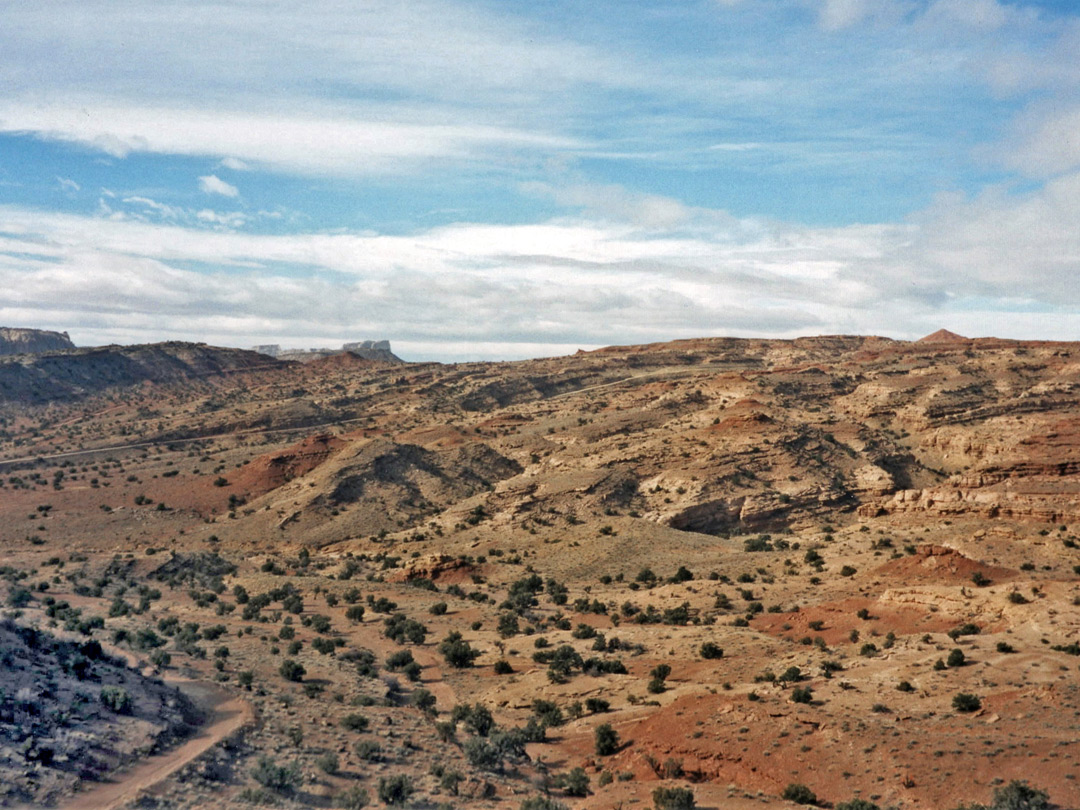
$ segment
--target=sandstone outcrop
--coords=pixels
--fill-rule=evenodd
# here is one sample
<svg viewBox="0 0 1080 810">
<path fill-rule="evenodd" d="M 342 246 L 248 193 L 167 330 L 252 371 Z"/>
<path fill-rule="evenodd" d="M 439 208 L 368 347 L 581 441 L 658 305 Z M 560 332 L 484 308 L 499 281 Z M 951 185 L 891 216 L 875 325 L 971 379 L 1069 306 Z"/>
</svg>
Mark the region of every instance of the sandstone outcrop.
<svg viewBox="0 0 1080 810">
<path fill-rule="evenodd" d="M 68 333 L 34 329 L 0 327 L 0 356 L 38 353 L 42 352 L 61 351 L 75 348 L 69 337 Z"/>
</svg>

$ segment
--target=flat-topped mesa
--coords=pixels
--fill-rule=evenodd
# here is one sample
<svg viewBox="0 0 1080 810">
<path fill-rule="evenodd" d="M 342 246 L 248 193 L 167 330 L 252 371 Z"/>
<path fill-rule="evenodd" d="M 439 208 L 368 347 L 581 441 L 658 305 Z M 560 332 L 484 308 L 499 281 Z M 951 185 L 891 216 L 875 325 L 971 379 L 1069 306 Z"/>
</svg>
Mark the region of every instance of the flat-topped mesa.
<svg viewBox="0 0 1080 810">
<path fill-rule="evenodd" d="M 0 356 L 36 353 L 71 349 L 75 348 L 67 332 L 59 332 L 26 328 L 16 328 L 0 327 Z"/>
<path fill-rule="evenodd" d="M 304 349 L 283 348 L 278 344 L 266 344 L 254 346 L 253 351 L 283 360 L 308 362 L 347 353 L 366 359 L 391 363 L 400 363 L 405 362 L 392 353 L 389 340 L 365 340 L 363 341 L 344 343 L 341 349 L 318 348 Z"/>
<path fill-rule="evenodd" d="M 390 342 L 386 340 L 372 341 L 374 340 L 363 340 L 365 341 L 348 343 L 343 344 L 342 350 L 357 353 L 363 351 L 384 351 L 391 352 Z"/>
</svg>

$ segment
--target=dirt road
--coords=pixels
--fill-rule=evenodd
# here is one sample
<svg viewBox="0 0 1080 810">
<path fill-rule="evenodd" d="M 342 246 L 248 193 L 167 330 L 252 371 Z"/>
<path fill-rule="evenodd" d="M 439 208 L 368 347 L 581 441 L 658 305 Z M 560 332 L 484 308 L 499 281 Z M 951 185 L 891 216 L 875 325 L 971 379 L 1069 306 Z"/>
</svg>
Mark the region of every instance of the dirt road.
<svg viewBox="0 0 1080 810">
<path fill-rule="evenodd" d="M 198 757 L 214 745 L 253 720 L 254 714 L 251 704 L 213 683 L 175 678 L 167 680 L 182 690 L 207 716 L 207 721 L 194 736 L 178 746 L 160 754 L 141 761 L 126 771 L 113 775 L 113 781 L 91 784 L 64 804 L 60 805 L 61 810 L 109 810 L 134 800 L 141 791 L 159 783 Z"/>
</svg>

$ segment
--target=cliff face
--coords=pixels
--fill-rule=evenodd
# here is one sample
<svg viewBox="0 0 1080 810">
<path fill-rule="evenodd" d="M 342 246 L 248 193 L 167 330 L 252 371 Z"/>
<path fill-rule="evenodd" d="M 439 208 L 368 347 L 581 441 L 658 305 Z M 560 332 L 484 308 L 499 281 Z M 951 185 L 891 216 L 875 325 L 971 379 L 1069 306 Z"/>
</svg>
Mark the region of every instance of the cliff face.
<svg viewBox="0 0 1080 810">
<path fill-rule="evenodd" d="M 67 333 L 33 329 L 0 327 L 0 356 L 34 353 L 73 349 L 75 348 Z"/>
</svg>

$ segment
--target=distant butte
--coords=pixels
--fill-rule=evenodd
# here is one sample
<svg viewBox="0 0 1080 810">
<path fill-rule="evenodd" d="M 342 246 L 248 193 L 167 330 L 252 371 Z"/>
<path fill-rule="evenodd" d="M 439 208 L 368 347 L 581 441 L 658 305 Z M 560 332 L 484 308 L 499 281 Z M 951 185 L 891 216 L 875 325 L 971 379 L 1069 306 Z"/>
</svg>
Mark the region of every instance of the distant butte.
<svg viewBox="0 0 1080 810">
<path fill-rule="evenodd" d="M 945 329 L 940 329 L 920 339 L 919 338 L 918 343 L 948 343 L 967 342 L 972 339 L 960 335 Z"/>
</svg>

